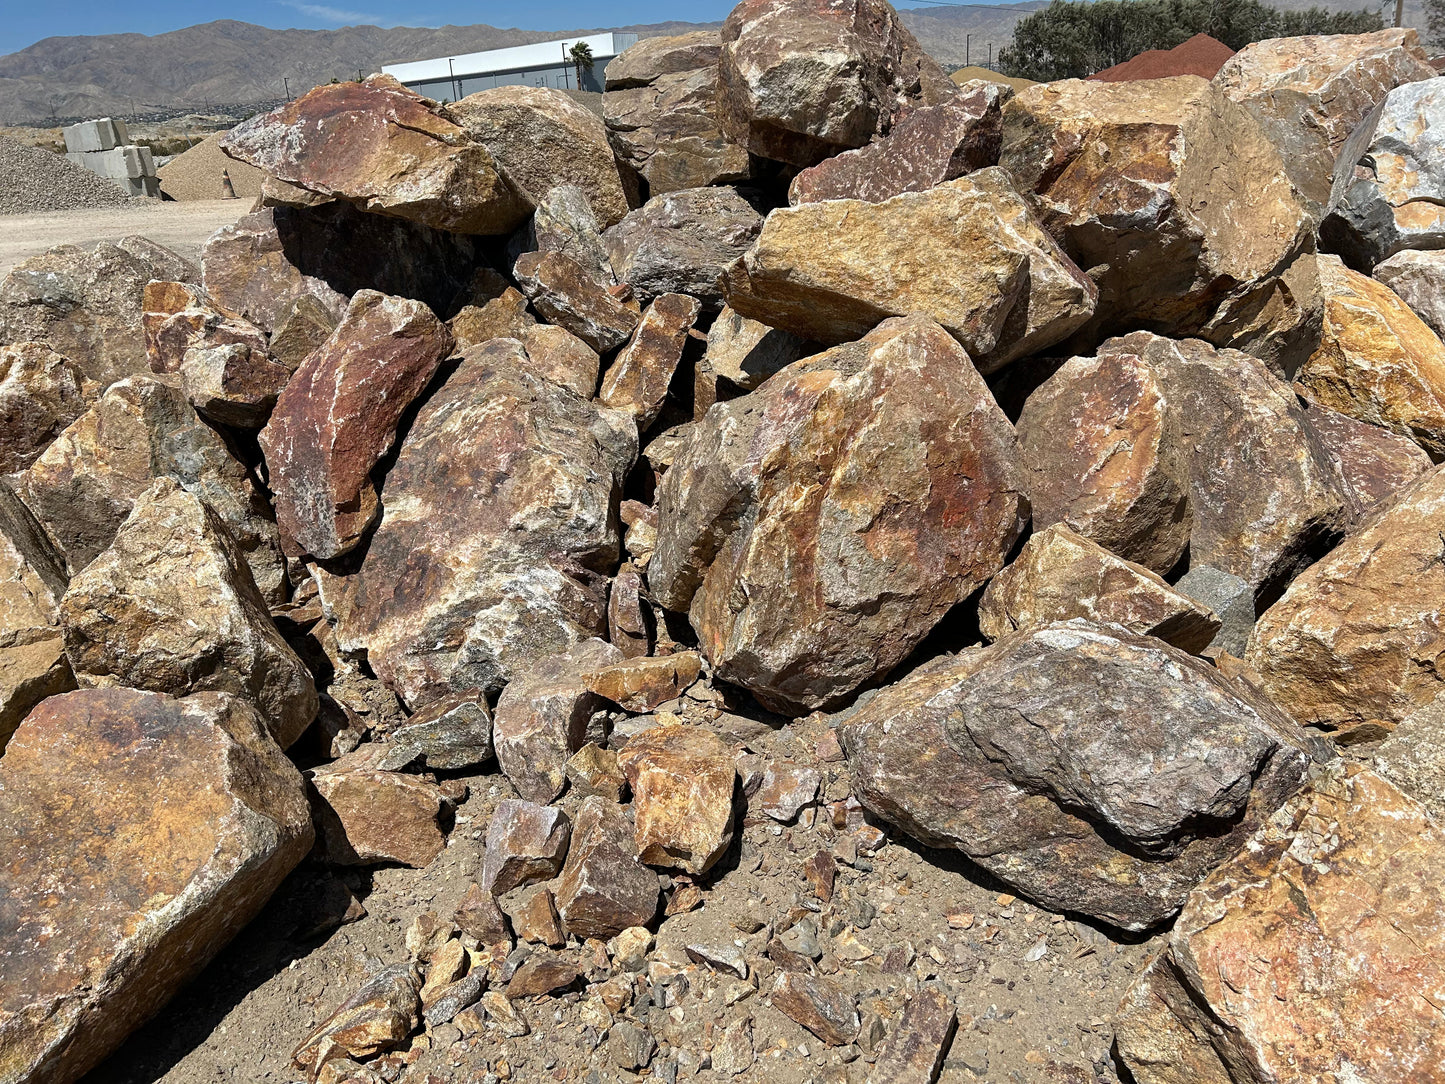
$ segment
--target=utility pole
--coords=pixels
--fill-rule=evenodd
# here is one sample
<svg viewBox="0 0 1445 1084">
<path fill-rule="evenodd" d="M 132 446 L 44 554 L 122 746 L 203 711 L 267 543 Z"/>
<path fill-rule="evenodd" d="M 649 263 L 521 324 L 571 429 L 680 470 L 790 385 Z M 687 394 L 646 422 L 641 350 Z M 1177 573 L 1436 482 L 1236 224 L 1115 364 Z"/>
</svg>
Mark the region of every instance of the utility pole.
<svg viewBox="0 0 1445 1084">
<path fill-rule="evenodd" d="M 450 77 L 453 91 L 453 101 L 459 101 L 461 97 L 460 90 L 454 71 L 453 58 L 448 57 L 448 61 Z"/>
<path fill-rule="evenodd" d="M 1403 26 L 1403 14 L 1404 0 L 1396 0 L 1395 23 L 1393 24 L 1397 27 Z"/>
<path fill-rule="evenodd" d="M 289 89 L 289 80 L 283 77 L 283 85 L 286 99 L 289 103 L 292 99 Z"/>
<path fill-rule="evenodd" d="M 992 49 L 992 41 L 988 45 L 988 65 L 989 70 L 993 70 Z"/>
<path fill-rule="evenodd" d="M 970 66 L 971 33 L 966 35 L 966 51 L 965 66 Z"/>
</svg>

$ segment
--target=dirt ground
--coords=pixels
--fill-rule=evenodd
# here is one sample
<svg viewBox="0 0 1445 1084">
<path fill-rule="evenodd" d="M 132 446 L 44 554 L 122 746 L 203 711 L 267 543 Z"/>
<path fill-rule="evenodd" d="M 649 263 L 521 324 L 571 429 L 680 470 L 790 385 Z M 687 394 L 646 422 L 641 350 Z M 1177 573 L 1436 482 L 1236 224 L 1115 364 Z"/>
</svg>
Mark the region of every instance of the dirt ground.
<svg viewBox="0 0 1445 1084">
<path fill-rule="evenodd" d="M 85 247 L 103 240 L 114 240 L 130 234 L 140 234 L 190 259 L 197 260 L 202 244 L 218 227 L 231 224 L 251 209 L 250 200 L 217 200 L 182 202 L 137 199 L 127 206 L 98 209 L 0 217 L 0 278 L 18 263 L 64 242 Z"/>
<path fill-rule="evenodd" d="M 801 871 L 807 858 L 837 848 L 845 833 L 820 814 L 788 826 L 749 816 L 729 852 L 701 882 L 702 906 L 661 921 L 647 974 L 653 983 L 678 970 L 689 978 L 659 1005 L 635 1004 L 611 1019 L 581 990 L 518 1004 L 531 1033 L 507 1038 L 491 1024 L 472 1036 L 446 1024 L 420 1039 L 424 1049 L 404 1077 L 397 1062 L 384 1079 L 479 1084 L 569 1081 L 584 1084 L 677 1079 L 709 1084 L 864 1084 L 880 1050 L 826 1046 L 767 1002 L 772 979 L 762 947 L 811 911 L 823 955 L 817 964 L 855 996 L 861 1013 L 878 1015 L 891 1031 L 906 1000 L 923 985 L 939 990 L 956 1005 L 959 1027 L 938 1083 L 1118 1084 L 1109 1055 L 1112 1014 L 1159 939 L 1125 938 L 1029 905 L 956 854 L 930 851 L 895 833 L 873 856 L 839 864 L 833 899 L 819 906 Z M 500 800 L 516 796 L 504 775 L 465 775 L 470 790 L 445 851 L 425 869 L 332 870 L 309 862 L 296 871 L 264 911 L 206 971 L 83 1084 L 283 1084 L 303 1078 L 287 1062 L 296 1044 L 380 967 L 406 960 L 405 933 L 414 918 L 428 910 L 449 918 L 481 867 L 487 823 Z M 815 763 L 821 719 L 780 729 L 726 714 L 717 729 L 755 753 Z M 607 1032 L 643 1018 L 660 1045 L 644 1077 L 618 1069 Z M 686 945 L 737 946 L 754 964 L 747 983 L 687 960 Z M 742 1030 L 751 1064 L 736 1077 L 705 1067 L 729 1033 Z M 352 923 L 315 933 L 325 896 L 339 909 L 346 901 L 343 881 L 364 904 L 366 916 Z M 850 791 L 844 763 L 822 762 L 823 800 L 836 802 Z M 557 955 L 588 968 L 588 949 L 573 947 Z M 558 804 L 572 816 L 578 801 L 564 796 Z"/>
</svg>

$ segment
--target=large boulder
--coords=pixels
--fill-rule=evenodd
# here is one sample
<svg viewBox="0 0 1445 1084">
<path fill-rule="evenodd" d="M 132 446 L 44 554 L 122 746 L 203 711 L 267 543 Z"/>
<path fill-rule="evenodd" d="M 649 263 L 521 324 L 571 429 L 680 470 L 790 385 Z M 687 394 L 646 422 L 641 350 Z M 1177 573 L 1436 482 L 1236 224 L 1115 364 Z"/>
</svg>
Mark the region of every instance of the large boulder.
<svg viewBox="0 0 1445 1084">
<path fill-rule="evenodd" d="M 515 340 L 501 339 L 470 351 L 417 415 L 385 480 L 382 515 L 358 572 L 323 582 L 324 595 L 337 621 L 337 640 L 348 650 L 365 650 L 373 670 L 410 705 L 473 686 L 495 692 L 516 669 L 593 635 L 605 635 L 605 572 L 619 557 L 617 507 L 622 482 L 637 453 L 635 428 L 629 415 L 596 406 L 530 371 L 526 355 Z"/>
<path fill-rule="evenodd" d="M 42 528 L 6 484 L 0 481 L 0 754 L 14 731 L 31 709 L 45 698 L 74 688 L 74 679 L 65 655 L 58 608 L 68 583 L 63 562 L 45 536 Z"/>
<path fill-rule="evenodd" d="M 99 388 L 74 364 L 42 343 L 21 342 L 8 346 L 0 346 L 0 476 L 17 473 L 29 467 L 55 438 L 85 411 L 98 395 Z"/>
<path fill-rule="evenodd" d="M 1341 255 L 1352 267 L 1368 273 L 1374 265 L 1403 249 L 1437 249 L 1445 247 L 1445 125 L 1445 78 L 1433 78 L 1397 87 L 1367 116 L 1339 151 L 1327 213 L 1320 227 L 1321 248 Z"/>
<path fill-rule="evenodd" d="M 655 197 L 608 230 L 603 239 L 618 280 L 630 284 L 642 303 L 667 292 L 691 294 L 714 312 L 722 306 L 722 275 L 756 241 L 764 222 L 758 211 L 733 188 L 713 187 L 677 191 Z"/>
<path fill-rule="evenodd" d="M 199 691 L 236 694 L 254 705 L 281 747 L 291 746 L 316 716 L 319 702 L 311 674 L 277 629 L 236 545 L 216 513 L 170 478 L 162 478 L 136 500 L 135 509 L 117 532 L 109 548 L 72 579 L 60 605 L 67 657 L 81 687 L 128 687 L 181 696 Z"/>
<path fill-rule="evenodd" d="M 1311 400 L 1359 420 L 1410 437 L 1438 461 L 1445 456 L 1445 343 L 1388 287 L 1343 265 L 1337 257 L 1323 256 L 1317 259 L 1323 297 L 1322 328 L 1318 347 L 1296 375 L 1296 383 Z"/>
<path fill-rule="evenodd" d="M 699 300 L 686 294 L 664 293 L 655 298 L 644 313 L 631 342 L 622 350 L 604 378 L 597 399 L 608 407 L 625 411 L 633 416 L 640 430 L 645 431 L 656 419 L 662 408 L 700 309 Z"/>
<path fill-rule="evenodd" d="M 1261 615 L 1252 637 L 1248 657 L 1261 676 L 1267 693 L 1300 723 L 1332 730 L 1349 730 L 1368 723 L 1391 725 L 1445 691 L 1435 660 L 1445 649 L 1438 602 L 1445 585 L 1445 548 L 1440 536 L 1445 506 L 1445 468 L 1436 467 L 1400 494 L 1392 505 L 1352 533 L 1328 555 L 1301 574 L 1279 600 Z"/>
<path fill-rule="evenodd" d="M 871 0 L 843 5 L 816 0 L 744 0 L 733 9 L 722 27 L 718 87 L 718 114 L 725 136 L 754 154 L 795 166 L 809 167 L 838 152 L 862 146 L 888 131 L 898 114 L 914 106 L 936 104 L 952 97 L 956 90 L 936 62 L 926 54 L 887 0 Z"/>
<path fill-rule="evenodd" d="M 659 498 L 658 546 L 648 576 L 655 595 L 668 609 L 687 610 L 715 674 L 786 710 L 835 706 L 866 681 L 886 673 L 903 660 L 954 604 L 969 596 L 999 569 L 1028 518 L 1013 430 L 958 344 L 928 316 L 889 319 L 863 339 L 788 367 L 751 394 L 714 407 L 664 478 Z"/>
<path fill-rule="evenodd" d="M 508 234 L 532 210 L 528 199 L 515 189 L 486 147 L 443 112 L 433 110 L 427 100 L 386 75 L 373 75 L 361 83 L 345 82 L 319 86 L 299 98 L 233 127 L 220 144 L 224 153 L 288 183 L 321 195 L 345 200 L 365 211 L 401 218 L 439 229 L 472 234 Z"/>
<path fill-rule="evenodd" d="M 994 577 L 979 600 L 979 628 L 989 640 L 997 640 L 1016 631 L 1080 617 L 1100 624 L 1114 624 L 1140 635 L 1151 635 L 1195 655 L 1210 644 L 1222 623 L 1209 608 L 1180 593 L 1144 567 L 1122 559 L 1058 522 L 1028 539 L 1015 561 Z"/>
<path fill-rule="evenodd" d="M 1311 760 L 1311 742 L 1290 719 L 1245 685 L 1232 683 L 1211 666 L 1155 639 L 1077 620 L 1014 633 L 989 647 L 938 660 L 875 695 L 839 729 L 858 796 L 871 812 L 931 846 L 957 849 L 1006 882 L 1050 908 L 1089 915 L 1128 929 L 1144 930 L 1171 916 L 1211 868 L 1231 855 L 1301 785 Z"/>
<path fill-rule="evenodd" d="M 854 340 L 888 317 L 924 312 L 954 335 L 985 374 L 1067 338 L 1093 317 L 1097 291 L 1042 227 L 1006 172 L 993 167 L 921 192 L 906 193 L 878 203 L 840 199 L 775 210 L 768 215 L 756 244 L 728 269 L 723 285 L 727 304 L 739 313 L 814 341 L 830 344 Z"/>
<path fill-rule="evenodd" d="M 44 526 L 73 573 L 82 569 L 106 548 L 140 496 L 156 478 L 171 477 L 215 510 L 244 554 L 258 588 L 268 603 L 285 601 L 286 591 L 285 564 L 269 505 L 244 465 L 230 452 L 220 435 L 197 416 L 181 389 L 153 377 L 133 377 L 116 384 L 56 439 L 16 482 L 16 491 Z"/>
<path fill-rule="evenodd" d="M 143 290 L 150 280 L 198 281 L 198 269 L 172 252 L 141 237 L 127 237 L 118 242 L 102 241 L 90 251 L 64 244 L 17 264 L 0 282 L 0 342 L 41 341 L 63 355 L 104 388 L 126 376 L 149 371 L 141 320 Z"/>
<path fill-rule="evenodd" d="M 378 496 L 370 472 L 391 447 L 402 415 L 427 386 L 454 344 L 451 333 L 424 304 L 367 290 L 354 294 L 344 318 L 324 345 L 310 356 L 286 386 L 259 441 L 266 460 L 282 540 L 289 552 L 330 559 L 354 549 L 378 512 Z"/>
<path fill-rule="evenodd" d="M 789 185 L 789 200 L 792 205 L 829 199 L 858 199 L 875 203 L 906 192 L 922 191 L 976 170 L 997 165 L 1002 137 L 1002 106 L 1013 94 L 1012 87 L 998 83 L 980 83 L 942 104 L 915 109 L 904 116 L 887 135 L 872 144 L 837 155 L 799 173 Z"/>
<path fill-rule="evenodd" d="M 204 968 L 214 955 L 256 915 L 283 879 L 307 854 L 314 834 L 301 777 L 245 703 L 214 693 L 180 699 L 123 689 L 94 689 L 51 697 L 28 716 L 0 760 L 0 952 L 0 1069 L 6 1081 L 72 1082 L 80 1079 Z"/>
<path fill-rule="evenodd" d="M 608 353 L 626 342 L 638 324 L 640 313 L 636 302 L 625 302 L 607 288 L 598 283 L 585 267 L 562 251 L 524 253 L 514 264 L 514 273 L 519 285 L 542 317 L 574 335 L 599 354 Z"/>
<path fill-rule="evenodd" d="M 1160 954 L 1125 998 L 1115 1024 L 1118 1054 L 1138 1084 L 1302 1084 L 1329 1080 L 1403 1084 L 1438 1079 L 1445 1059 L 1445 1031 L 1439 1027 L 1439 1006 L 1445 994 L 1445 896 L 1437 872 L 1445 861 L 1445 829 L 1415 801 L 1359 765 L 1340 765 L 1320 773 L 1311 786 L 1283 806 L 1232 859 L 1219 867 L 1191 896 Z"/>
<path fill-rule="evenodd" d="M 478 262 L 478 244 L 474 238 L 431 228 L 405 220 L 366 213 L 340 200 L 312 208 L 266 207 L 213 234 L 202 250 L 203 282 L 209 295 L 223 310 L 245 317 L 271 334 L 273 351 L 278 351 L 287 313 L 302 299 L 313 298 L 331 318 L 332 327 L 343 317 L 349 297 L 363 288 L 421 301 L 442 317 L 452 316 Z"/>
<path fill-rule="evenodd" d="M 1445 336 L 1445 251 L 1403 250 L 1375 265 L 1371 276 L 1386 286 L 1402 300 L 1439 336 Z"/>
<path fill-rule="evenodd" d="M 1349 513 L 1348 532 L 1433 466 L 1431 458 L 1418 444 L 1406 437 L 1306 401 L 1308 422 L 1337 469 Z"/>
<path fill-rule="evenodd" d="M 1023 192 L 1034 195 L 1043 225 L 1099 286 L 1097 317 L 1079 343 L 1081 348 L 1108 335 L 1141 328 L 1178 336 L 1197 334 L 1219 307 L 1245 304 L 1313 243 L 1312 218 L 1285 170 L 1280 154 L 1250 111 L 1198 76 L 1110 83 L 1067 79 L 1021 90 L 1005 107 L 1001 160 Z"/>
<path fill-rule="evenodd" d="M 1332 463 L 1292 391 L 1252 357 L 1194 340 L 1175 341 L 1140 332 L 1104 343 L 1096 357 L 1072 358 L 1030 396 L 1020 414 L 1018 428 L 1037 529 L 1061 522 L 1122 557 L 1166 575 L 1187 551 L 1190 561 L 1237 575 L 1265 594 L 1286 584 L 1344 524 L 1345 499 Z"/>
<path fill-rule="evenodd" d="M 653 196 L 677 190 L 743 181 L 751 174 L 748 151 L 724 137 L 716 113 L 718 66 L 721 44 L 716 31 L 699 31 L 672 37 L 645 38 L 613 59 L 607 66 L 603 111 L 608 137 L 619 160 L 646 180 Z"/>
<path fill-rule="evenodd" d="M 466 96 L 447 109 L 472 139 L 485 146 L 521 195 L 535 207 L 557 185 L 574 185 L 582 189 L 603 228 L 620 220 L 629 211 L 630 201 L 601 117 L 562 92 L 551 88 L 508 85 L 485 90 Z"/>
<path fill-rule="evenodd" d="M 1344 142 L 1390 90 L 1403 84 L 1436 77 L 1415 29 L 1389 28 L 1372 33 L 1275 38 L 1249 44 L 1226 61 L 1212 81 L 1231 99 L 1247 106 L 1279 149 L 1285 169 L 1297 187 L 1321 213 L 1328 200 L 1335 161 Z"/>
</svg>

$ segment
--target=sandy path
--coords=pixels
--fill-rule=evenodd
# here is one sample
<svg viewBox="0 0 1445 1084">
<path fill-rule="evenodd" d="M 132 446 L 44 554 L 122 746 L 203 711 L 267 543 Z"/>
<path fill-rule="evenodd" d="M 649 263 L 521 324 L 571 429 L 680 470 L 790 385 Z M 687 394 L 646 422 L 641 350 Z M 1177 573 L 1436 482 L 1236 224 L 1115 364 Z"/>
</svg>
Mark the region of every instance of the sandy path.
<svg viewBox="0 0 1445 1084">
<path fill-rule="evenodd" d="M 197 260 L 202 243 L 220 226 L 231 224 L 251 209 L 252 201 L 243 199 L 178 202 L 138 200 L 131 206 L 0 217 L 0 277 L 20 262 L 63 242 L 85 246 L 104 240 L 114 240 L 129 234 L 140 234 L 190 259 Z"/>
</svg>

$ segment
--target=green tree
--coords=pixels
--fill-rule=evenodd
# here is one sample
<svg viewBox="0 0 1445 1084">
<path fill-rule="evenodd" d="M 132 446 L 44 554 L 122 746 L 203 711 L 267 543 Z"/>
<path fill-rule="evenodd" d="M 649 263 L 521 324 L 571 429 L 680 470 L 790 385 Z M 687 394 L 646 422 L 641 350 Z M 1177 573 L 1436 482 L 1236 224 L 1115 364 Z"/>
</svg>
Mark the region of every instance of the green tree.
<svg viewBox="0 0 1445 1084">
<path fill-rule="evenodd" d="M 1015 27 L 1012 44 L 1000 51 L 1000 66 L 1007 75 L 1043 81 L 1064 78 L 1080 78 L 1128 60 L 1146 50 L 1173 48 L 1199 33 L 1206 33 L 1233 49 L 1268 38 L 1316 34 L 1362 33 L 1382 28 L 1381 16 L 1370 11 L 1330 12 L 1317 8 L 1298 11 L 1281 11 L 1253 0 L 1053 0 L 1050 6 L 1022 19 Z M 1445 0 L 1425 0 L 1439 6 L 1445 12 Z"/>
<path fill-rule="evenodd" d="M 576 70 L 577 82 L 577 89 L 583 89 L 583 71 L 591 69 L 594 61 L 593 53 L 589 45 L 584 42 L 577 42 L 571 46 L 568 55 Z"/>
</svg>

